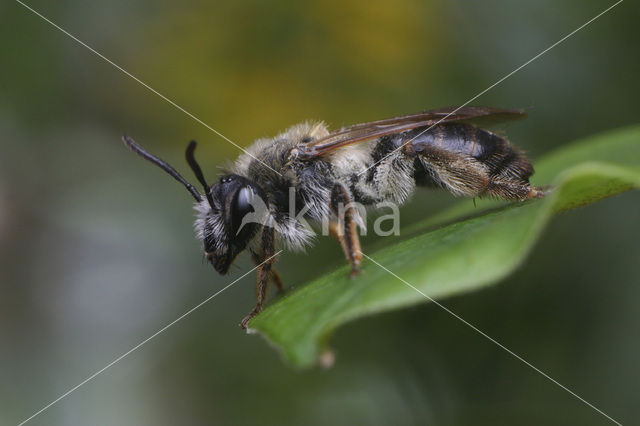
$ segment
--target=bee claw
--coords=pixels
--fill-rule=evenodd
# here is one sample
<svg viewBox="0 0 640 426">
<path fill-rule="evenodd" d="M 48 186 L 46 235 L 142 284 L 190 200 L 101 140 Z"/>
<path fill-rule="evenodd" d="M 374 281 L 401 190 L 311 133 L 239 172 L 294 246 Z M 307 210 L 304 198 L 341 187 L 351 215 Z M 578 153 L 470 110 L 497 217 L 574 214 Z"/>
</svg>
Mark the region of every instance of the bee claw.
<svg viewBox="0 0 640 426">
<path fill-rule="evenodd" d="M 536 198 L 542 198 L 553 190 L 554 189 L 550 186 L 545 186 L 541 187 L 531 187 L 531 188 L 528 195 L 527 194 L 527 199 Z"/>
<path fill-rule="evenodd" d="M 248 333 L 246 334 L 250 334 L 249 330 L 250 330 L 247 326 L 248 322 L 256 315 L 252 312 L 252 313 L 248 315 L 244 318 L 243 319 L 240 324 L 240 327 Z"/>
</svg>

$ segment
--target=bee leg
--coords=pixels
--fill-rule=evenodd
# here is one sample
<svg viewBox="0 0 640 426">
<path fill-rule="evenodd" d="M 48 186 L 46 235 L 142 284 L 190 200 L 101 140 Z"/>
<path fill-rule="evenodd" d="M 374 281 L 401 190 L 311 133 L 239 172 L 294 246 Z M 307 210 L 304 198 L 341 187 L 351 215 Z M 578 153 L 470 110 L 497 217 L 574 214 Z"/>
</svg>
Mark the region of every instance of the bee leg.
<svg viewBox="0 0 640 426">
<path fill-rule="evenodd" d="M 278 294 L 281 294 L 285 292 L 285 288 L 281 276 L 276 269 L 272 265 L 270 277 L 270 282 L 273 282 L 277 288 Z M 261 263 L 261 259 L 259 255 L 255 251 L 251 250 L 252 258 L 256 266 Z M 256 293 L 257 295 L 258 289 L 256 285 Z M 268 283 L 267 285 L 267 292 L 268 290 Z"/>
<path fill-rule="evenodd" d="M 442 188 L 457 196 L 475 197 L 481 195 L 486 189 L 490 179 L 485 167 L 474 159 L 449 152 L 441 148 L 419 143 L 414 143 L 403 146 L 403 152 L 410 157 L 415 157 L 415 177 L 417 185 Z"/>
<path fill-rule="evenodd" d="M 242 329 L 247 330 L 247 323 L 261 311 L 266 297 L 267 285 L 271 276 L 273 271 L 272 266 L 275 261 L 274 252 L 275 254 L 275 237 L 273 228 L 267 227 L 263 229 L 262 236 L 262 255 L 260 256 L 254 257 L 254 260 L 259 259 L 260 261 L 257 271 L 257 279 L 256 283 L 257 297 L 257 301 L 255 306 L 251 312 L 242 320 L 240 325 Z"/>
<path fill-rule="evenodd" d="M 517 182 L 495 180 L 491 180 L 488 185 L 486 190 L 486 194 L 497 197 L 509 200 L 518 200 L 522 201 L 534 198 L 540 198 L 544 197 L 544 191 L 539 188 L 534 187 L 528 184 Z"/>
<path fill-rule="evenodd" d="M 281 276 L 276 269 L 272 267 L 271 272 L 271 281 L 276 285 L 278 294 L 281 294 L 285 292 L 285 289 Z"/>
<path fill-rule="evenodd" d="M 329 231 L 332 236 L 339 242 L 348 260 L 349 260 L 348 251 L 345 240 L 344 236 L 344 232 L 342 228 L 339 224 L 337 220 L 331 220 L 329 223 Z"/>
<path fill-rule="evenodd" d="M 493 170 L 477 160 L 473 158 L 446 151 L 438 147 L 421 144 L 409 145 L 402 150 L 408 155 L 417 158 L 415 175 L 418 185 L 440 187 L 458 196 L 477 197 L 491 196 L 508 200 L 525 200 L 544 196 L 544 191 L 540 188 L 532 187 L 528 182 L 528 177 L 530 173 L 527 168 L 529 164 L 524 157 L 517 157 L 512 160 L 512 164 L 502 165 L 502 169 L 492 165 Z"/>
<path fill-rule="evenodd" d="M 336 220 L 332 220 L 329 225 L 329 229 L 331 233 L 340 243 L 347 259 L 351 265 L 351 277 L 355 277 L 359 272 L 359 268 L 362 258 L 361 248 L 357 232 L 357 221 L 358 213 L 346 188 L 342 184 L 336 183 L 332 189 L 330 205 L 332 213 L 336 216 Z"/>
</svg>

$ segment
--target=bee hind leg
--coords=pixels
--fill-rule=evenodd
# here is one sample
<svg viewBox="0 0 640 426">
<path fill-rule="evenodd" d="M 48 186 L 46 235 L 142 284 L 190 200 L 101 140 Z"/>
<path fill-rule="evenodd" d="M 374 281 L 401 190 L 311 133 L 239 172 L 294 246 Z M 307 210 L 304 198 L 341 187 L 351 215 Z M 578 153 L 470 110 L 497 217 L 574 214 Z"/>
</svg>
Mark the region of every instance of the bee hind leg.
<svg viewBox="0 0 640 426">
<path fill-rule="evenodd" d="M 496 197 L 502 198 L 508 200 L 518 200 L 522 201 L 534 198 L 543 198 L 546 192 L 541 188 L 534 187 L 526 183 L 515 182 L 507 181 L 491 180 L 486 189 L 485 194 Z"/>
<path fill-rule="evenodd" d="M 544 188 L 537 188 L 530 185 L 528 179 L 534 171 L 527 159 L 521 154 L 517 154 L 508 162 L 501 162 L 495 161 L 498 165 L 491 163 L 484 164 L 475 158 L 448 151 L 438 147 L 419 143 L 406 145 L 403 150 L 408 156 L 416 158 L 414 176 L 418 185 L 423 186 L 440 187 L 458 196 L 475 197 L 483 197 L 487 196 L 511 200 L 524 200 L 543 197 L 545 193 Z"/>
<path fill-rule="evenodd" d="M 361 248 L 357 231 L 359 214 L 355 206 L 347 189 L 341 183 L 336 183 L 332 189 L 330 205 L 331 210 L 335 217 L 329 224 L 330 233 L 340 242 L 346 257 L 351 266 L 351 277 L 357 276 L 359 272 L 359 266 L 362 260 Z"/>
</svg>

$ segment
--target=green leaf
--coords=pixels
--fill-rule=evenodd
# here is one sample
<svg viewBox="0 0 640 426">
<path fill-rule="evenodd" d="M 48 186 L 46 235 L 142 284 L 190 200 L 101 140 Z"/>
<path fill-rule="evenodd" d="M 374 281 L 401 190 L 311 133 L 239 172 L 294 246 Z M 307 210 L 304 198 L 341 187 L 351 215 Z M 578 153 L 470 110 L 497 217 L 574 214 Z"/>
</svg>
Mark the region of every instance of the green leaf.
<svg viewBox="0 0 640 426">
<path fill-rule="evenodd" d="M 250 327 L 265 337 L 294 365 L 304 367 L 314 365 L 328 348 L 329 337 L 338 326 L 361 317 L 429 301 L 425 296 L 392 275 L 391 271 L 423 293 L 434 300 L 478 289 L 497 282 L 515 270 L 524 260 L 553 214 L 586 205 L 602 199 L 640 186 L 640 125 L 603 134 L 564 147 L 536 162 L 535 185 L 552 185 L 554 189 L 543 199 L 511 204 L 492 200 L 481 200 L 476 208 L 467 201 L 441 214 L 403 230 L 404 235 L 417 234 L 374 252 L 364 252 L 384 268 L 365 258 L 362 265 L 362 273 L 355 279 L 350 279 L 347 265 L 319 278 L 275 302 L 249 323 Z M 434 224 L 447 224 L 434 229 Z"/>
</svg>

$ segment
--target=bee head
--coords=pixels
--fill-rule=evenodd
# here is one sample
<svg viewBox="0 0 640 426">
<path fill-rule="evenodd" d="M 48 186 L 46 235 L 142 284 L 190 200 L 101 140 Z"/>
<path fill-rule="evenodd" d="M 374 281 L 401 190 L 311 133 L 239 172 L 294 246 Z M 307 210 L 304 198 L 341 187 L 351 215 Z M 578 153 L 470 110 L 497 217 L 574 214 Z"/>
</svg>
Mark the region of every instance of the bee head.
<svg viewBox="0 0 640 426">
<path fill-rule="evenodd" d="M 263 225 L 268 215 L 265 192 L 256 184 L 243 176 L 233 174 L 225 175 L 211 187 L 207 184 L 200 167 L 194 157 L 196 142 L 192 140 L 186 149 L 186 159 L 204 190 L 204 197 L 172 167 L 162 160 L 146 151 L 125 134 L 123 141 L 131 150 L 159 167 L 185 186 L 196 201 L 197 218 L 195 223 L 196 233 L 203 243 L 204 252 L 207 259 L 219 273 L 226 274 L 235 257 L 247 247 Z"/>
<path fill-rule="evenodd" d="M 221 177 L 209 190 L 210 197 L 195 204 L 198 214 L 195 225 L 197 235 L 203 242 L 205 256 L 219 273 L 226 274 L 231 264 L 237 255 L 245 249 L 261 228 L 268 213 L 265 201 L 266 197 L 262 189 L 257 185 L 245 177 L 234 174 L 229 174 Z"/>
</svg>

